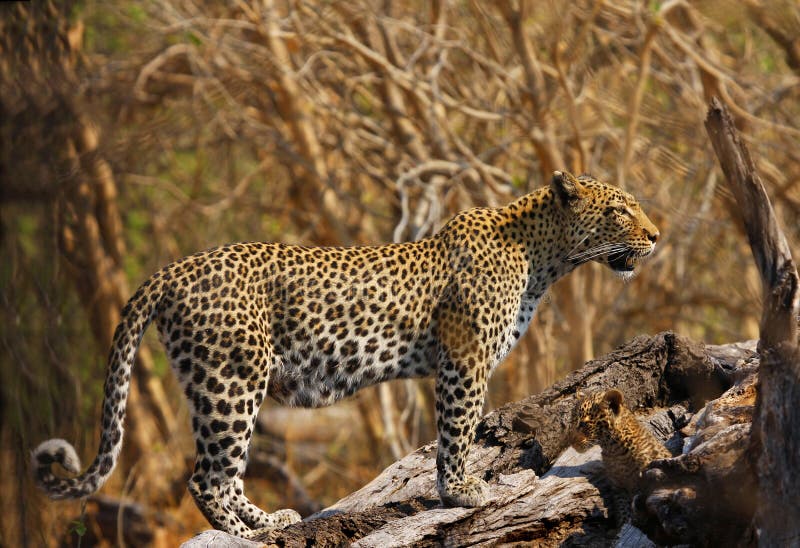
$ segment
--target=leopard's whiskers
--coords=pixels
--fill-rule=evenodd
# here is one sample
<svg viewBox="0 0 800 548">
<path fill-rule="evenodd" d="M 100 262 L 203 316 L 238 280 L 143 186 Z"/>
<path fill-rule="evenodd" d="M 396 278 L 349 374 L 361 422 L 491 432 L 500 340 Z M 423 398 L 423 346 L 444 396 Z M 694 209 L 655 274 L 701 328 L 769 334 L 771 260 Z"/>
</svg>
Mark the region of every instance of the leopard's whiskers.
<svg viewBox="0 0 800 548">
<path fill-rule="evenodd" d="M 606 243 L 595 246 L 581 252 L 573 254 L 566 258 L 570 260 L 587 261 L 602 255 L 606 255 L 614 253 L 621 253 L 628 250 L 628 246 L 620 243 Z"/>
</svg>

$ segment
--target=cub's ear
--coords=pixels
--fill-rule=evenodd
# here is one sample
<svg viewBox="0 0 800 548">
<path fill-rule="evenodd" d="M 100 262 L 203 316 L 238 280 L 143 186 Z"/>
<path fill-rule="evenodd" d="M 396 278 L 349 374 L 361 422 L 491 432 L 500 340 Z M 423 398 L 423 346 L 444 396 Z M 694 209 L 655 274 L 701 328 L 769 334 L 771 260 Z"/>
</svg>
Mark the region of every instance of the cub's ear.
<svg viewBox="0 0 800 548">
<path fill-rule="evenodd" d="M 551 183 L 551 188 L 561 205 L 570 209 L 578 211 L 582 208 L 585 189 L 583 185 L 570 173 L 566 171 L 555 171 Z"/>
<path fill-rule="evenodd" d="M 610 408 L 615 415 L 618 415 L 622 404 L 624 399 L 623 395 L 620 391 L 615 389 L 611 389 L 605 393 L 604 398 L 608 404 Z"/>
</svg>

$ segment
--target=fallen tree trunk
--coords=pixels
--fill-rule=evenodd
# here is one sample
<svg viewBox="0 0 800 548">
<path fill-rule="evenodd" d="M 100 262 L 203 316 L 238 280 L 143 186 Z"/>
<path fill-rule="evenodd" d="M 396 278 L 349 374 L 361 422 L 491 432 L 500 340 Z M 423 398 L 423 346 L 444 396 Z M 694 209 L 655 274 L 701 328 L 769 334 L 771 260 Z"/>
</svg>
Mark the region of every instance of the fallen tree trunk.
<svg viewBox="0 0 800 548">
<path fill-rule="evenodd" d="M 435 489 L 435 444 L 429 444 L 390 466 L 370 484 L 300 523 L 264 536 L 260 541 L 278 546 L 335 546 L 352 543 L 358 546 L 428 546 L 535 541 L 540 545 L 583 545 L 612 542 L 616 533 L 616 523 L 609 515 L 611 491 L 598 472 L 599 451 L 578 455 L 571 450 L 566 453 L 569 420 L 576 390 L 622 389 L 630 408 L 655 412 L 653 423 L 665 441 L 689 422 L 687 413 L 708 398 L 718 396 L 735 381 L 738 364 L 754 355 L 754 345 L 704 346 L 668 332 L 651 337 L 640 336 L 600 359 L 591 361 L 546 391 L 499 409 L 483 418 L 467 469 L 484 477 L 491 485 L 492 500 L 481 508 L 441 508 Z M 209 532 L 190 541 L 185 546 L 207 545 L 211 534 L 218 543 L 224 534 Z"/>
</svg>

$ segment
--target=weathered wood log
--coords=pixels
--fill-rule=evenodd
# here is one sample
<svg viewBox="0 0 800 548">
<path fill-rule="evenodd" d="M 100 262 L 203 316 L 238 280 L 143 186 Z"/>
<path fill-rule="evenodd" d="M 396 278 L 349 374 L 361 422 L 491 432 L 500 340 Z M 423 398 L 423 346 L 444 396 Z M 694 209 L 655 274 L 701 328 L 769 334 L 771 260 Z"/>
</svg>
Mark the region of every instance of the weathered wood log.
<svg viewBox="0 0 800 548">
<path fill-rule="evenodd" d="M 654 540 L 665 545 L 686 544 L 701 546 L 715 545 L 724 546 L 750 545 L 753 539 L 750 529 L 756 503 L 756 475 L 747 457 L 754 403 L 757 358 L 752 357 L 736 368 L 742 378 L 720 398 L 710 402 L 699 412 L 694 414 L 689 424 L 680 431 L 684 438 L 684 452 L 676 458 L 654 461 L 644 475 L 646 482 L 645 488 L 634 500 L 634 523 Z"/>
<path fill-rule="evenodd" d="M 499 409 L 483 418 L 467 467 L 490 482 L 492 499 L 485 507 L 469 509 L 441 507 L 435 489 L 435 444 L 429 444 L 392 465 L 367 486 L 298 524 L 264 536 L 260 541 L 279 546 L 331 546 L 352 543 L 358 546 L 421 546 L 535 542 L 539 545 L 587 545 L 612 542 L 617 533 L 614 519 L 608 515 L 612 489 L 602 478 L 598 451 L 578 455 L 571 450 L 565 453 L 569 423 L 576 389 L 594 390 L 615 387 L 623 391 L 631 409 L 660 411 L 654 419 L 664 440 L 687 424 L 686 412 L 704 397 L 719 396 L 736 378 L 736 363 L 755 353 L 753 347 L 730 345 L 722 347 L 703 346 L 669 332 L 650 337 L 640 336 L 602 358 L 590 362 L 544 392 Z M 196 546 L 212 532 L 188 542 L 186 546 Z M 636 538 L 629 530 L 624 537 Z M 634 539 L 629 545 L 642 544 Z"/>
<path fill-rule="evenodd" d="M 726 108 L 715 98 L 711 103 L 706 121 L 706 127 L 741 216 L 762 282 L 763 303 L 759 347 L 761 367 L 749 456 L 757 470 L 759 499 L 754 525 L 760 546 L 800 545 L 800 521 L 797 510 L 800 506 L 800 425 L 800 347 L 798 343 L 798 313 L 800 309 L 800 298 L 798 274 L 784 235 L 780 228 L 769 199 L 746 145 L 740 137 Z"/>
</svg>

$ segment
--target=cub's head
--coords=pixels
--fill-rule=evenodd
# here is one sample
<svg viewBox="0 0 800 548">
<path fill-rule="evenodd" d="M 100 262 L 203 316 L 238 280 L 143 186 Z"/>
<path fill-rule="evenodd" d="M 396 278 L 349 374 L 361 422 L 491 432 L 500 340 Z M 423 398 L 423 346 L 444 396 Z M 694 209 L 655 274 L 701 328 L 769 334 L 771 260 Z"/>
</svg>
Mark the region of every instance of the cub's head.
<svg viewBox="0 0 800 548">
<path fill-rule="evenodd" d="M 609 432 L 620 413 L 623 405 L 623 396 L 621 392 L 615 389 L 588 394 L 577 392 L 577 403 L 573 413 L 569 442 L 571 446 L 580 452 L 584 452 L 601 438 L 604 434 Z"/>
<path fill-rule="evenodd" d="M 576 265 L 592 260 L 603 263 L 625 278 L 631 276 L 638 261 L 651 253 L 659 236 L 659 231 L 646 215 L 636 199 L 628 193 L 616 187 L 599 181 L 588 175 L 576 177 L 569 173 L 556 171 L 553 176 L 551 187 L 559 207 L 563 208 L 569 223 L 564 235 L 570 248 L 567 259 Z"/>
</svg>

